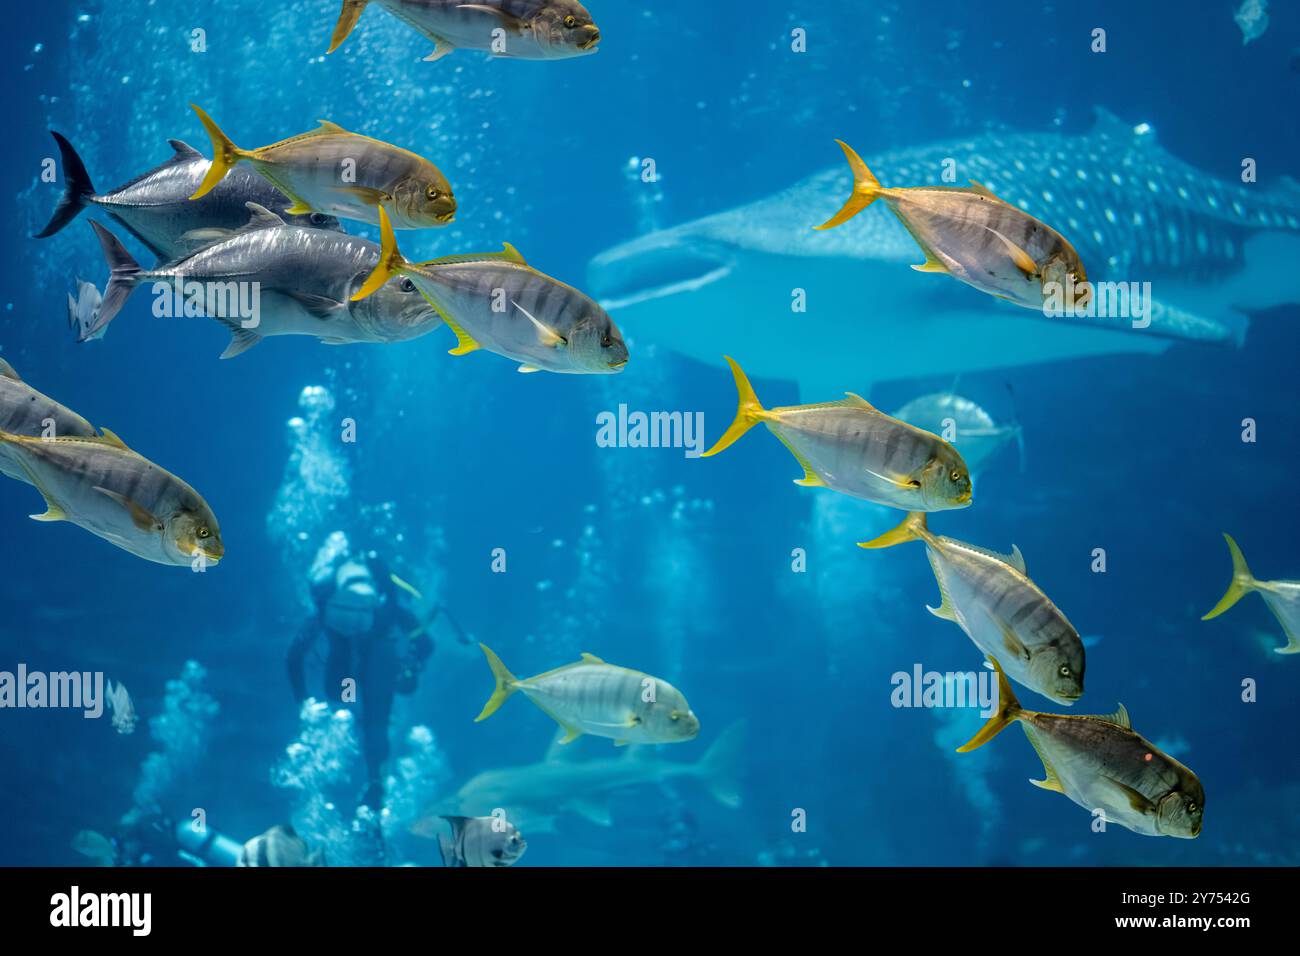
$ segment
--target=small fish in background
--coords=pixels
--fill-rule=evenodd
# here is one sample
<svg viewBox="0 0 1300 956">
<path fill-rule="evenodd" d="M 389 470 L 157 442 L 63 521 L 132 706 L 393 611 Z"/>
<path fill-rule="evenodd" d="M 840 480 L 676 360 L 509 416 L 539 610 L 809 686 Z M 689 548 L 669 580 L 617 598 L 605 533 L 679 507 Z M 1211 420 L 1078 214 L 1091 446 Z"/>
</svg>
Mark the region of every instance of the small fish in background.
<svg viewBox="0 0 1300 956">
<path fill-rule="evenodd" d="M 97 867 L 113 867 L 116 862 L 116 851 L 111 841 L 99 832 L 91 830 L 82 830 L 77 833 L 71 842 L 72 849 L 91 860 Z"/>
<path fill-rule="evenodd" d="M 760 421 L 789 449 L 804 470 L 804 477 L 794 482 L 804 487 L 822 487 L 887 506 L 912 511 L 936 511 L 968 507 L 972 499 L 970 472 L 962 456 L 952 445 L 933 434 L 882 413 L 856 394 L 848 393 L 846 399 L 815 404 L 764 409 L 745 374 L 734 360 L 724 355 L 731 368 L 739 397 L 737 415 L 730 427 L 702 457 L 712 457 L 727 448 Z"/>
<path fill-rule="evenodd" d="M 307 843 L 295 832 L 292 825 L 275 825 L 264 833 L 247 841 L 240 852 L 236 866 L 241 867 L 321 867 L 326 865 L 323 848 L 310 853 Z"/>
<path fill-rule="evenodd" d="M 451 837 L 438 833 L 438 844 L 444 867 L 508 867 L 519 861 L 527 847 L 527 843 L 516 827 L 510 822 L 493 817 L 442 816 L 451 828 Z"/>
<path fill-rule="evenodd" d="M 944 273 L 983 292 L 1033 310 L 1042 311 L 1049 300 L 1072 292 L 1074 309 L 1085 309 L 1091 293 L 1080 257 L 1073 246 L 1055 230 L 973 181 L 970 187 L 935 186 L 883 188 L 858 154 L 844 142 L 838 141 L 854 174 L 854 193 L 836 215 L 816 229 L 828 230 L 844 223 L 882 197 L 924 252 L 926 262 L 911 267 L 917 271 Z"/>
<path fill-rule="evenodd" d="M 15 369 L 0 357 L 0 432 L 36 438 L 45 436 L 46 421 L 53 421 L 53 435 L 92 437 L 96 434 L 94 426 L 72 410 L 51 399 L 24 382 Z M 30 479 L 16 457 L 7 450 L 4 443 L 0 441 L 0 473 L 17 480 L 30 483 Z"/>
<path fill-rule="evenodd" d="M 459 0 L 373 0 L 435 43 L 435 51 L 425 58 L 426 63 L 436 61 L 457 49 L 485 50 L 502 57 L 533 60 L 568 58 L 595 53 L 601 35 L 590 14 L 577 0 L 481 0 L 472 4 Z M 327 52 L 332 53 L 347 39 L 370 0 L 344 0 Z M 493 45 L 496 37 L 502 37 L 505 49 L 500 53 Z"/>
<path fill-rule="evenodd" d="M 667 682 L 641 672 L 606 663 L 592 654 L 582 653 L 580 661 L 522 680 L 516 678 L 491 649 L 480 643 L 495 680 L 496 688 L 475 721 L 491 717 L 510 695 L 519 690 L 567 732 L 561 743 L 568 743 L 584 733 L 613 739 L 616 745 L 675 743 L 694 739 L 700 731 L 700 723 L 681 692 Z"/>
<path fill-rule="evenodd" d="M 1107 823 L 1117 823 L 1138 834 L 1194 839 L 1202 830 L 1205 795 L 1201 782 L 1192 771 L 1132 730 L 1128 713 L 1121 703 L 1115 714 L 1103 716 L 1058 715 L 1023 710 L 995 657 L 992 661 L 999 679 L 999 710 L 970 741 L 957 750 L 964 753 L 980 748 L 1011 723 L 1018 720 L 1042 762 L 1046 779 L 1029 781 L 1036 786 L 1063 794 L 1087 811 L 1103 810 Z"/>
<path fill-rule="evenodd" d="M 80 342 L 102 339 L 106 331 L 106 324 L 100 325 L 98 321 L 102 299 L 100 292 L 93 283 L 76 278 L 77 293 L 75 298 L 70 292 L 67 299 L 68 306 L 69 327 L 77 331 Z"/>
<path fill-rule="evenodd" d="M 1020 469 L 1024 470 L 1024 447 L 1023 430 L 1018 422 L 998 425 L 987 411 L 970 399 L 951 391 L 924 395 L 910 401 L 893 413 L 893 417 L 942 437 L 950 423 L 954 434 L 952 444 L 959 449 L 972 475 L 977 475 L 992 457 L 1013 440 L 1017 444 L 1020 457 Z"/>
<path fill-rule="evenodd" d="M 117 435 L 105 429 L 101 436 L 41 438 L 24 437 L 0 431 L 0 454 L 7 451 L 46 501 L 46 513 L 30 516 L 37 521 L 68 521 L 141 558 L 161 564 L 190 566 L 199 555 L 214 565 L 225 555 L 217 520 L 204 499 L 187 483 L 130 449 Z"/>
<path fill-rule="evenodd" d="M 1085 650 L 1078 633 L 1063 614 L 1028 576 L 1023 557 L 1016 546 L 1009 556 L 950 538 L 932 534 L 927 527 L 925 513 L 912 513 L 895 529 L 859 547 L 884 548 L 913 540 L 924 540 L 942 599 L 939 608 L 927 608 L 934 616 L 956 623 L 986 655 L 1006 661 L 1011 676 L 1025 686 L 1059 703 L 1072 705 L 1084 692 Z"/>
<path fill-rule="evenodd" d="M 291 216 L 287 211 L 292 202 L 263 177 L 248 169 L 236 169 L 199 201 L 189 200 L 208 174 L 210 163 L 199 152 L 180 140 L 168 140 L 174 155 L 163 164 L 106 193 L 98 194 L 80 156 L 70 142 L 58 131 L 51 131 L 61 155 L 65 191 L 47 226 L 35 238 L 47 238 L 59 232 L 88 206 L 95 206 L 114 218 L 152 251 L 161 263 L 192 250 L 194 243 L 186 237 L 199 228 L 211 232 L 237 229 L 248 220 L 246 204 L 251 201 L 267 208 L 298 225 L 341 232 L 337 218 L 313 211 Z"/>
<path fill-rule="evenodd" d="M 1253 40 L 1263 35 L 1269 26 L 1268 5 L 1267 0 L 1243 0 L 1233 17 L 1243 36 L 1243 45 L 1249 44 Z"/>
<path fill-rule="evenodd" d="M 412 264 L 401 255 L 386 211 L 379 209 L 383 246 L 377 266 L 351 300 L 363 301 L 396 275 L 404 276 L 414 284 L 456 335 L 459 343 L 449 354 L 462 355 L 481 348 L 520 362 L 519 372 L 545 371 L 575 374 L 615 374 L 627 365 L 629 354 L 620 332 L 605 310 L 583 293 L 529 266 L 515 248 L 507 243 L 502 253 L 457 255 Z"/>
<path fill-rule="evenodd" d="M 1239 547 L 1231 536 L 1224 532 L 1233 564 L 1233 576 L 1226 592 L 1215 607 L 1201 618 L 1205 622 L 1221 615 L 1247 594 L 1254 591 L 1259 593 L 1282 627 L 1287 639 L 1287 644 L 1273 649 L 1277 653 L 1286 655 L 1300 653 L 1300 581 L 1279 580 L 1273 581 L 1259 581 L 1254 578 Z"/>
<path fill-rule="evenodd" d="M 133 703 L 128 691 L 122 683 L 118 682 L 115 686 L 110 683 L 108 688 L 107 699 L 112 711 L 112 726 L 119 734 L 126 735 L 133 733 L 138 719 Z"/>
<path fill-rule="evenodd" d="M 398 228 L 412 229 L 445 226 L 453 222 L 457 206 L 449 181 L 434 164 L 413 152 L 345 129 L 323 119 L 317 129 L 250 151 L 237 147 L 202 109 L 192 105 L 211 139 L 214 156 L 207 174 L 190 199 L 203 199 L 240 161 L 249 161 L 253 169 L 293 201 L 287 212 L 294 214 L 323 213 L 378 225 L 377 209 L 384 209 Z M 343 168 L 354 168 L 354 179 L 346 183 L 340 176 Z"/>
</svg>

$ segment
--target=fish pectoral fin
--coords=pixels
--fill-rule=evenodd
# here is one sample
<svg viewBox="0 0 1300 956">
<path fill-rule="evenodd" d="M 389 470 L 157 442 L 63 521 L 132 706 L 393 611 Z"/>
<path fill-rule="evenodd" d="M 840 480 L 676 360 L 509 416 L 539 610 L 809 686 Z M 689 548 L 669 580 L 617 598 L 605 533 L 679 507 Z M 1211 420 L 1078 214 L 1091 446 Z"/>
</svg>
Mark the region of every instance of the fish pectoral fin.
<svg viewBox="0 0 1300 956">
<path fill-rule="evenodd" d="M 1153 815 L 1156 811 L 1156 805 L 1147 797 L 1135 789 L 1108 776 L 1102 775 L 1101 779 L 1115 794 L 1117 803 L 1127 803 L 1135 811 L 1144 815 Z"/>
<path fill-rule="evenodd" d="M 608 807 L 596 803 L 588 800 L 574 799 L 567 802 L 568 809 L 597 825 L 607 827 L 612 825 L 612 819 Z"/>
<path fill-rule="evenodd" d="M 541 344 L 548 347 L 559 348 L 567 345 L 567 340 L 553 329 L 543 323 L 525 309 L 516 301 L 512 300 L 512 304 L 531 322 L 538 332 Z"/>
<path fill-rule="evenodd" d="M 343 194 L 347 198 L 355 199 L 367 207 L 371 208 L 392 202 L 392 195 L 380 189 L 358 185 L 335 186 L 332 191 Z"/>
<path fill-rule="evenodd" d="M 228 359 L 243 353 L 257 344 L 262 340 L 262 336 L 248 329 L 231 326 L 231 341 L 219 357 L 221 359 Z"/>
<path fill-rule="evenodd" d="M 439 37 L 435 37 L 435 50 L 427 56 L 423 58 L 423 62 L 435 62 L 453 52 L 456 48 L 453 44 Z"/>
<path fill-rule="evenodd" d="M 1005 250 L 1015 266 L 1028 278 L 1036 278 L 1040 274 L 1038 265 L 1027 252 L 1000 232 L 996 230 L 990 230 L 1001 242 Z"/>
<path fill-rule="evenodd" d="M 518 35 L 522 35 L 527 24 L 524 20 L 497 8 L 482 4 L 470 4 L 458 4 L 457 9 L 461 10 L 479 12 L 490 16 L 506 29 Z"/>
<path fill-rule="evenodd" d="M 149 532 L 163 530 L 164 524 L 146 508 L 124 495 L 101 486 L 95 486 L 94 490 L 104 495 L 122 506 L 132 518 L 133 523 L 139 530 Z"/>
<path fill-rule="evenodd" d="M 457 337 L 457 346 L 448 352 L 452 355 L 464 355 L 483 347 L 465 330 L 447 315 L 443 314 L 444 321 Z"/>
<path fill-rule="evenodd" d="M 1028 661 L 1030 657 L 1029 650 L 1004 621 L 994 619 L 1002 635 L 1004 645 L 1010 653 L 1023 660 Z"/>
<path fill-rule="evenodd" d="M 346 303 L 331 298 L 297 290 L 283 293 L 289 298 L 301 305 L 309 314 L 316 318 L 324 320 L 332 318 L 338 310 L 346 307 Z"/>
</svg>

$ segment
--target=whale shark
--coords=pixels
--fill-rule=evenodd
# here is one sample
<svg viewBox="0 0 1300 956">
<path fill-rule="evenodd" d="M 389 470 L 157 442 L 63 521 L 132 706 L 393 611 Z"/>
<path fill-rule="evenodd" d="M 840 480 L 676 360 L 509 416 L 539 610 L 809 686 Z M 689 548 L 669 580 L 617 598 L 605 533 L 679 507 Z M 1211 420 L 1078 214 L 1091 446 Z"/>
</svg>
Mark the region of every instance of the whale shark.
<svg viewBox="0 0 1300 956">
<path fill-rule="evenodd" d="M 877 155 L 866 160 L 882 182 L 899 185 L 965 185 L 970 179 L 1063 233 L 1077 247 L 1093 283 L 1147 284 L 1149 308 L 1143 321 L 1130 314 L 1047 316 L 981 295 L 951 280 L 910 270 L 925 257 L 901 223 L 883 208 L 866 210 L 834 231 L 816 232 L 811 228 L 833 214 L 853 189 L 849 169 L 842 165 L 816 173 L 766 198 L 628 241 L 595 255 L 588 265 L 588 288 L 637 345 L 656 344 L 713 365 L 731 353 L 752 375 L 796 381 L 805 399 L 828 399 L 846 390 L 868 395 L 872 383 L 988 370 L 1113 353 L 1156 354 L 1179 340 L 1231 348 L 1244 342 L 1251 313 L 1300 300 L 1292 264 L 1300 260 L 1300 184 L 1282 175 L 1262 182 L 1236 182 L 1204 173 L 1163 150 L 1149 124 L 1130 125 L 1099 108 L 1091 129 L 1084 134 L 995 132 Z M 840 153 L 828 138 L 827 161 Z"/>
</svg>

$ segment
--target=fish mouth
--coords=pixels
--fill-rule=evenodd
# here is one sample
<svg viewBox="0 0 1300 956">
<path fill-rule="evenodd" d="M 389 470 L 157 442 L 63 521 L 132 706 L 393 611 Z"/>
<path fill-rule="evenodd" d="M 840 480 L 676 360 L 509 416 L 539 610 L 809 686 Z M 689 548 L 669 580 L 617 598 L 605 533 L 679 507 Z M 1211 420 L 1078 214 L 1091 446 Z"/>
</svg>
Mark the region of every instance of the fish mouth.
<svg viewBox="0 0 1300 956">
<path fill-rule="evenodd" d="M 590 38 L 583 42 L 578 44 L 578 49 L 584 52 L 595 52 L 601 37 L 599 30 L 595 30 L 590 37 Z"/>
<path fill-rule="evenodd" d="M 628 365 L 628 360 L 626 359 L 621 361 L 608 363 L 608 366 L 611 371 L 620 371 Z"/>
<path fill-rule="evenodd" d="M 454 221 L 455 217 L 455 212 L 447 212 L 439 214 L 435 217 L 436 221 L 440 224 L 446 225 Z"/>
<path fill-rule="evenodd" d="M 588 264 L 589 287 L 602 306 L 612 310 L 679 294 L 692 292 L 722 280 L 732 273 L 736 260 L 734 248 L 726 244 L 670 231 L 650 235 L 619 245 L 597 255 Z"/>
</svg>

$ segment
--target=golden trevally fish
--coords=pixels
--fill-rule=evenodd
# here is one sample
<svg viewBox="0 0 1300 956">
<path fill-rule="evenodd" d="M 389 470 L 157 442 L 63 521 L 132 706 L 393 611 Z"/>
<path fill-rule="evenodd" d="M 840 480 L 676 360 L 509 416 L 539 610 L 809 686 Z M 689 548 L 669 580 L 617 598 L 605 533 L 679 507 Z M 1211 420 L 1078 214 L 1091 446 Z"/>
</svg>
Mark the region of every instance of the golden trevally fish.
<svg viewBox="0 0 1300 956">
<path fill-rule="evenodd" d="M 1013 554 L 1005 556 L 949 537 L 936 536 L 927 529 L 925 513 L 911 513 L 897 528 L 859 546 L 866 548 L 882 548 L 908 541 L 924 540 L 942 599 L 939 608 L 927 608 L 937 617 L 957 623 L 983 653 L 1004 660 L 1011 677 L 1031 689 L 1058 702 L 1070 705 L 1084 693 L 1085 648 L 1076 629 L 1027 575 L 1023 556 L 1013 544 Z"/>
<path fill-rule="evenodd" d="M 1247 565 L 1243 554 L 1232 537 L 1224 532 L 1233 562 L 1233 577 L 1224 596 L 1212 610 L 1203 616 L 1202 620 L 1210 620 L 1222 614 L 1249 592 L 1258 591 L 1282 627 L 1287 638 L 1287 645 L 1273 649 L 1280 654 L 1291 654 L 1300 653 L 1300 581 L 1279 580 L 1273 581 L 1259 581 L 1255 579 Z"/>
<path fill-rule="evenodd" d="M 1104 716 L 1058 715 L 1023 710 L 996 659 L 991 659 L 999 677 L 999 710 L 959 752 L 968 752 L 984 745 L 1013 721 L 1019 721 L 1044 766 L 1046 779 L 1029 781 L 1040 788 L 1059 792 L 1089 811 L 1102 810 L 1106 820 L 1143 835 L 1195 838 L 1201 833 L 1205 798 L 1203 786 L 1192 771 L 1132 730 L 1128 714 L 1122 703 L 1115 714 Z"/>
<path fill-rule="evenodd" d="M 492 715 L 514 691 L 522 692 L 567 732 L 561 743 L 567 743 L 583 734 L 612 738 L 616 745 L 683 742 L 695 738 L 701 726 L 681 692 L 667 682 L 640 672 L 607 663 L 586 652 L 580 661 L 522 680 L 515 678 L 493 651 L 480 643 L 496 682 L 494 692 L 475 721 L 481 721 Z"/>
<path fill-rule="evenodd" d="M 731 368 L 740 398 L 735 420 L 714 446 L 700 457 L 715 456 L 760 421 L 785 444 L 806 472 L 795 484 L 827 488 L 876 503 L 911 511 L 935 511 L 962 508 L 971 504 L 972 488 L 968 467 L 954 447 L 937 436 L 882 413 L 856 394 L 848 393 L 846 399 L 825 403 L 764 409 L 747 378 L 736 361 L 724 355 Z"/>
<path fill-rule="evenodd" d="M 918 271 L 945 273 L 984 292 L 1034 310 L 1043 310 L 1046 301 L 1069 296 L 1067 312 L 1086 307 L 1091 293 L 1081 260 L 1073 245 L 1054 229 L 1010 203 L 1003 201 L 976 181 L 969 187 L 933 186 L 885 189 L 854 150 L 838 139 L 854 175 L 854 193 L 836 215 L 816 229 L 823 230 L 841 225 L 882 196 L 925 253 L 925 262 L 912 267 Z"/>
<path fill-rule="evenodd" d="M 395 234 L 384 210 L 380 209 L 382 244 L 379 263 L 351 300 L 364 300 L 397 273 L 411 280 L 459 339 L 452 355 L 462 355 L 481 348 L 520 362 L 519 372 L 544 370 L 558 373 L 605 374 L 621 372 L 630 357 L 620 332 L 604 309 L 583 293 L 529 266 L 515 248 L 507 243 L 503 253 L 455 255 L 420 263 L 409 263 L 397 248 Z"/>
<path fill-rule="evenodd" d="M 329 121 L 321 120 L 319 128 L 251 151 L 238 148 L 203 110 L 192 104 L 210 137 L 214 154 L 208 172 L 191 199 L 198 200 L 214 188 L 239 161 L 248 160 L 255 170 L 295 203 L 285 211 L 294 215 L 318 212 L 375 224 L 379 222 L 376 209 L 385 209 L 398 228 L 413 229 L 446 225 L 453 221 L 457 206 L 450 183 L 434 164 L 417 154 L 382 141 L 348 131 Z"/>
<path fill-rule="evenodd" d="M 92 437 L 96 434 L 94 427 L 81 416 L 26 384 L 8 362 L 0 357 L 0 432 L 31 437 L 47 435 L 46 422 L 50 423 L 49 437 L 70 436 Z M 23 481 L 29 481 L 27 475 L 3 443 L 0 443 L 0 474 Z"/>
<path fill-rule="evenodd" d="M 204 499 L 188 484 L 127 447 L 116 435 L 104 429 L 101 437 L 30 438 L 0 431 L 0 447 L 6 447 L 45 499 L 48 511 L 32 518 L 42 521 L 69 521 L 131 553 L 157 563 L 189 566 L 199 554 L 209 563 L 217 563 L 225 553 L 217 520 Z"/>
<path fill-rule="evenodd" d="M 489 51 L 503 57 L 537 60 L 573 57 L 596 52 L 601 33 L 587 10 L 576 0 L 479 0 L 471 3 L 464 0 L 373 0 L 434 42 L 435 50 L 424 60 L 435 61 L 459 48 Z M 347 39 L 370 0 L 344 0 L 328 51 L 332 53 Z M 501 38 L 504 51 L 493 45 L 497 37 Z"/>
</svg>

